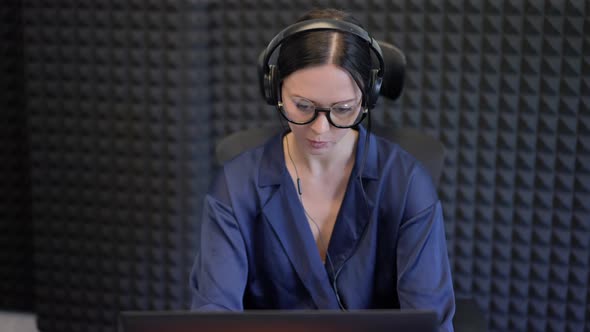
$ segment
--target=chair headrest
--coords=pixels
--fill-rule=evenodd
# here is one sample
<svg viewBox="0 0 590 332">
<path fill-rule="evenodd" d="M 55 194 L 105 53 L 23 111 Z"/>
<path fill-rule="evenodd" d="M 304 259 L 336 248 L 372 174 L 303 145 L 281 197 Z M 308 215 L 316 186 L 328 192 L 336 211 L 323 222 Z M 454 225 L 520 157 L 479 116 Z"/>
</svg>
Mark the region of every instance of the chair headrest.
<svg viewBox="0 0 590 332">
<path fill-rule="evenodd" d="M 392 44 L 382 41 L 378 41 L 378 43 L 381 48 L 385 66 L 385 71 L 381 88 L 381 89 L 379 94 L 392 100 L 396 100 L 401 94 L 404 84 L 406 61 L 405 56 L 402 51 Z"/>
</svg>

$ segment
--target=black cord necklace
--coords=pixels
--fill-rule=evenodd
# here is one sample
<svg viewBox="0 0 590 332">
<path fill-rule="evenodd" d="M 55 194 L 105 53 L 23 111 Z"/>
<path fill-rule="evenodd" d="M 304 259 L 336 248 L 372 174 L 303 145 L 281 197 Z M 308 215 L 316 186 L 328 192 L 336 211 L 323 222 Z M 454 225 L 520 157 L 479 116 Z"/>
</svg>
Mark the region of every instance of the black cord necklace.
<svg viewBox="0 0 590 332">
<path fill-rule="evenodd" d="M 319 226 L 307 211 L 303 202 L 302 191 L 301 186 L 301 182 L 297 168 L 290 151 L 289 141 L 288 136 L 285 136 L 286 143 L 287 149 L 287 153 L 292 165 L 295 172 L 296 177 L 297 191 L 299 200 L 303 209 L 305 215 L 311 222 L 315 227 L 318 233 L 318 238 L 320 245 L 325 251 L 326 255 L 326 259 L 330 267 L 332 278 L 332 287 L 335 293 L 339 306 L 341 310 L 346 310 L 340 298 L 338 290 L 336 283 L 336 272 L 330 256 L 328 251 L 328 247 L 325 244 L 323 240 L 321 230 Z"/>
</svg>

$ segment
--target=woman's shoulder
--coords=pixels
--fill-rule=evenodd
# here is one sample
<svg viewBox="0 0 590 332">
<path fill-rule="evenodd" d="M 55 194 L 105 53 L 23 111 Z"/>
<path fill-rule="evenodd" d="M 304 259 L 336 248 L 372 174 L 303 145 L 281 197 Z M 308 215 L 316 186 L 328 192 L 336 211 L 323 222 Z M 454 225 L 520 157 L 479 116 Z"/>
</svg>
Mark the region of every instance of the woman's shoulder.
<svg viewBox="0 0 590 332">
<path fill-rule="evenodd" d="M 402 175 L 408 176 L 415 172 L 421 173 L 425 170 L 421 162 L 398 143 L 389 138 L 376 134 L 372 134 L 371 138 L 375 143 L 376 153 L 378 169 L 382 172 L 389 172 L 394 171 Z"/>
<path fill-rule="evenodd" d="M 379 175 L 379 180 L 384 187 L 384 193 L 387 192 L 393 197 L 397 197 L 408 204 L 412 206 L 411 210 L 416 211 L 427 207 L 438 201 L 438 196 L 431 175 L 422 162 L 406 150 L 398 143 L 390 139 L 376 135 L 374 137 L 375 146 L 377 171 Z"/>
<path fill-rule="evenodd" d="M 279 177 L 283 170 L 284 162 L 282 156 L 282 133 L 275 133 L 261 143 L 245 150 L 236 155 L 223 164 L 219 172 L 218 176 L 223 177 L 223 181 L 230 191 L 242 192 L 246 191 L 250 194 L 255 194 L 251 191 L 259 191 L 259 188 L 266 186 L 269 181 L 274 182 Z"/>
<path fill-rule="evenodd" d="M 280 177 L 282 172 L 281 163 L 283 161 L 276 156 L 282 156 L 281 134 L 277 134 L 269 138 L 264 142 L 256 146 L 247 149 L 224 163 L 218 171 L 212 182 L 209 193 L 215 196 L 222 197 L 226 204 L 232 207 L 237 215 L 254 215 L 261 204 L 267 200 L 272 191 L 272 184 L 276 183 Z"/>
</svg>

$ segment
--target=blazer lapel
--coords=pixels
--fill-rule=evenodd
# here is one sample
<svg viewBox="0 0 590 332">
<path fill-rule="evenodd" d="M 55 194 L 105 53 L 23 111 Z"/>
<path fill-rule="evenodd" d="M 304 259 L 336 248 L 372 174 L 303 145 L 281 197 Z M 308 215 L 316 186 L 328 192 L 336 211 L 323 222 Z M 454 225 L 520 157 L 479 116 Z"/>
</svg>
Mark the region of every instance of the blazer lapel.
<svg viewBox="0 0 590 332">
<path fill-rule="evenodd" d="M 265 147 L 259 169 L 258 183 L 259 187 L 275 188 L 268 191 L 268 196 L 262 198 L 263 203 L 262 214 L 265 220 L 269 223 L 281 244 L 297 276 L 302 282 L 318 309 L 339 309 L 338 303 L 326 271 L 321 261 L 316 244 L 297 196 L 296 190 L 286 169 L 283 156 L 282 139 L 284 134 L 269 142 Z"/>
<path fill-rule="evenodd" d="M 321 260 L 312 234 L 304 214 L 297 201 L 293 186 L 283 185 L 278 188 L 263 209 L 264 218 L 270 224 L 283 247 L 297 275 L 304 285 L 318 309 L 338 309 L 339 307 L 329 279 Z"/>
<path fill-rule="evenodd" d="M 374 205 L 369 193 L 374 192 L 374 180 L 378 179 L 378 173 L 376 168 L 377 158 L 377 153 L 375 137 L 372 137 L 372 142 L 368 146 L 369 149 L 365 155 L 364 149 L 366 148 L 365 142 L 367 138 L 367 133 L 363 126 L 359 126 L 359 139 L 357 144 L 356 161 L 348 183 L 346 191 L 336 222 L 328 248 L 334 270 L 337 271 L 341 268 L 349 257 L 353 255 L 372 216 L 371 215 Z"/>
<path fill-rule="evenodd" d="M 360 179 L 355 178 L 350 181 L 335 224 L 329 244 L 328 249 L 334 269 L 333 275 L 339 270 L 349 257 L 353 255 L 358 243 L 362 238 L 365 229 L 370 219 L 370 214 L 372 209 L 370 203 L 365 200 L 361 187 L 359 183 Z M 332 265 L 327 267 L 332 269 Z"/>
</svg>

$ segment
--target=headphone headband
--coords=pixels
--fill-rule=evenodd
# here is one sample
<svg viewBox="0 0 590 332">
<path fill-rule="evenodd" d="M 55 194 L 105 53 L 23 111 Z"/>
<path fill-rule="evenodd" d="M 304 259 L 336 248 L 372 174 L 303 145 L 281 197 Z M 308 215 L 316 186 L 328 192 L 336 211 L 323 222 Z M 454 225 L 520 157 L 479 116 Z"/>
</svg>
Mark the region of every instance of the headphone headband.
<svg viewBox="0 0 590 332">
<path fill-rule="evenodd" d="M 278 98 L 278 73 L 276 65 L 270 65 L 269 62 L 276 49 L 284 42 L 290 38 L 304 32 L 328 30 L 337 31 L 354 35 L 366 41 L 377 58 L 379 63 L 379 69 L 373 69 L 371 73 L 371 79 L 369 86 L 365 87 L 364 92 L 366 99 L 367 107 L 372 108 L 375 106 L 379 93 L 385 70 L 384 60 L 381 48 L 376 40 L 372 38 L 366 30 L 355 24 L 341 20 L 331 19 L 312 19 L 295 23 L 285 28 L 276 35 L 270 42 L 259 58 L 259 71 L 261 86 L 261 91 L 268 104 L 276 105 Z"/>
<path fill-rule="evenodd" d="M 343 32 L 353 34 L 366 41 L 377 56 L 380 67 L 379 71 L 383 74 L 384 68 L 384 62 L 382 52 L 378 42 L 369 35 L 367 31 L 355 24 L 340 20 L 332 19 L 312 19 L 299 22 L 296 23 L 287 27 L 278 33 L 269 43 L 264 53 L 264 64 L 268 65 L 270 59 L 276 48 L 277 48 L 287 39 L 303 32 L 323 30 L 330 30 Z"/>
</svg>

